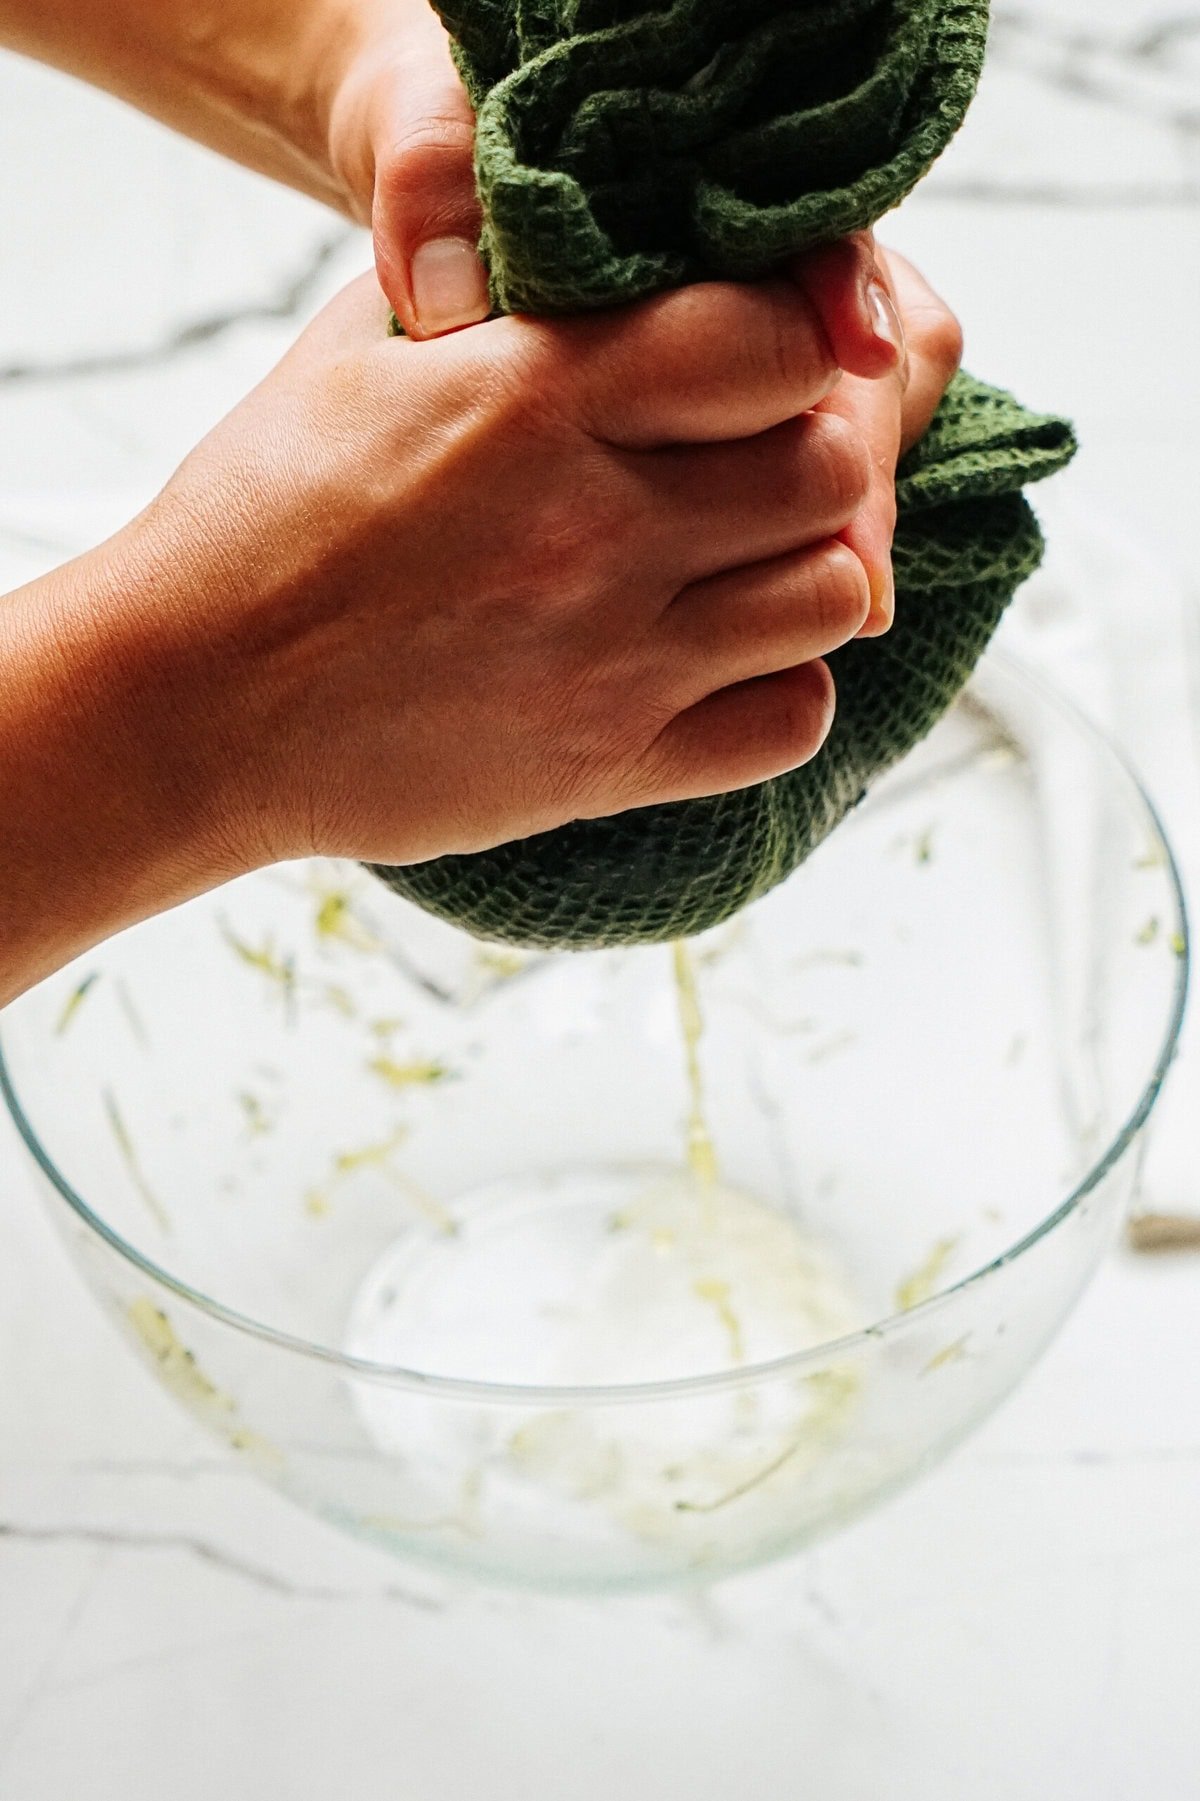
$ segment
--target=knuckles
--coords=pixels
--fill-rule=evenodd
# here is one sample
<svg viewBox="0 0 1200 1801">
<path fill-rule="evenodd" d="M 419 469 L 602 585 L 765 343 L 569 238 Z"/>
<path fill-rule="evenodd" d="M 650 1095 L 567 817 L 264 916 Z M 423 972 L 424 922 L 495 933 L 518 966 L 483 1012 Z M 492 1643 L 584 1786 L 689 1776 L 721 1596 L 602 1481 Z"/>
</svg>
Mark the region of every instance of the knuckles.
<svg viewBox="0 0 1200 1801">
<path fill-rule="evenodd" d="M 847 545 L 838 540 L 831 540 L 811 554 L 805 573 L 806 600 L 816 615 L 822 639 L 833 649 L 851 640 L 866 622 L 871 606 L 870 584 L 866 569 L 857 554 Z"/>
<path fill-rule="evenodd" d="M 865 440 L 857 429 L 841 416 L 831 413 L 809 413 L 797 421 L 796 437 L 797 473 L 805 491 L 819 498 L 831 515 L 848 524 L 867 498 L 872 478 L 870 454 Z"/>
<path fill-rule="evenodd" d="M 932 365 L 945 386 L 961 365 L 964 347 L 963 329 L 956 314 L 941 299 L 933 298 L 925 305 L 911 310 L 905 321 L 912 347 Z"/>
<path fill-rule="evenodd" d="M 735 785 L 767 780 L 807 763 L 822 748 L 831 726 L 835 704 L 835 689 L 832 675 L 824 661 L 813 661 L 770 679 L 762 686 L 760 702 L 755 711 L 753 730 L 745 735 L 733 754 L 736 762 Z"/>
<path fill-rule="evenodd" d="M 479 233 L 480 213 L 473 178 L 473 127 L 448 101 L 444 111 L 434 108 L 417 115 L 390 136 L 376 164 L 372 209 L 377 265 L 386 287 L 416 241 L 443 236 L 473 238 Z"/>
<path fill-rule="evenodd" d="M 741 320 L 739 334 L 746 356 L 758 378 L 790 395 L 823 392 L 836 376 L 836 362 L 812 303 L 798 287 L 788 293 L 787 304 L 781 303 L 772 287 L 745 290 L 734 288 L 727 290 L 727 303 L 737 311 L 753 305 L 755 314 Z"/>
<path fill-rule="evenodd" d="M 782 741 L 789 748 L 797 766 L 808 761 L 818 753 L 829 734 L 835 711 L 836 693 L 833 675 L 825 663 L 819 660 L 803 666 L 803 681 L 792 681 L 785 686 L 780 702 L 781 711 Z"/>
<path fill-rule="evenodd" d="M 473 154 L 473 129 L 471 121 L 448 106 L 445 111 L 432 110 L 412 119 L 390 136 L 378 166 L 378 179 L 389 199 L 422 199 L 431 176 L 446 168 L 447 160 L 470 167 Z"/>
</svg>

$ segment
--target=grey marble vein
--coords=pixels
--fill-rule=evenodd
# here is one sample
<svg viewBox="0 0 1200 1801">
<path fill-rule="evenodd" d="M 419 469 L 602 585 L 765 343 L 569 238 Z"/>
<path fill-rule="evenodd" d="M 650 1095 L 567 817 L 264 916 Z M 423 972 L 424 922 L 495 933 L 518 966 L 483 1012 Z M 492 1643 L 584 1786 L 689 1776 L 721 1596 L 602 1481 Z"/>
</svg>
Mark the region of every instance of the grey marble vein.
<svg viewBox="0 0 1200 1801">
<path fill-rule="evenodd" d="M 1200 179 L 1182 178 L 1176 181 L 1136 181 L 1088 185 L 1050 179 L 1013 181 L 977 177 L 931 181 L 921 198 L 929 200 L 1000 206 L 1027 206 L 1069 210 L 1142 210 L 1148 208 L 1193 208 L 1200 205 Z"/>
<path fill-rule="evenodd" d="M 0 1543 L 89 1545 L 112 1550 L 142 1552 L 181 1552 L 288 1600 L 342 1603 L 364 1601 L 397 1603 L 425 1612 L 441 1612 L 441 1601 L 397 1585 L 383 1585 L 376 1589 L 345 1589 L 332 1586 L 295 1582 L 195 1535 L 176 1532 L 158 1534 L 146 1531 L 95 1526 L 83 1523 L 48 1527 L 0 1520 Z"/>
<path fill-rule="evenodd" d="M 1176 149 L 1181 165 L 1178 177 L 1099 179 L 1093 183 L 1053 176 L 1007 178 L 1001 169 L 990 175 L 936 177 L 924 191 L 930 198 L 988 205 L 1026 205 L 1093 210 L 1099 208 L 1134 210 L 1150 207 L 1195 207 L 1200 204 L 1200 173 L 1191 173 L 1200 143 L 1200 85 L 1194 64 L 1200 45 L 1200 11 L 1169 15 L 1148 25 L 1144 21 L 1125 30 L 1071 24 L 1019 6 L 998 8 L 994 23 L 991 50 L 995 67 L 1018 72 L 1039 82 L 1050 92 L 1094 105 L 1100 123 L 1107 112 L 1141 120 Z"/>
<path fill-rule="evenodd" d="M 1200 137 L 1200 99 L 1194 70 L 1188 69 L 1185 50 L 1200 39 L 1200 15 L 1195 13 L 1122 34 L 1098 29 L 1069 27 L 1038 14 L 1012 9 L 1001 12 L 995 20 L 991 49 L 997 63 L 1021 69 L 1062 92 L 1095 101 L 1192 138 Z"/>
<path fill-rule="evenodd" d="M 184 323 L 148 345 L 85 355 L 69 355 L 59 360 L 12 362 L 0 366 L 0 383 L 11 385 L 58 382 L 145 370 L 165 364 L 190 351 L 211 344 L 244 324 L 282 322 L 299 318 L 314 295 L 326 269 L 353 236 L 354 228 L 348 225 L 329 233 L 307 251 L 302 264 L 284 277 L 275 293 Z"/>
<path fill-rule="evenodd" d="M 54 1673 L 81 1620 L 87 1605 L 101 1578 L 111 1553 L 109 1546 L 97 1547 L 91 1567 L 83 1578 L 45 1655 L 32 1673 L 0 1738 L 0 1775 L 24 1726 L 53 1686 Z"/>
<path fill-rule="evenodd" d="M 1186 14 L 1169 17 L 1142 28 L 1133 41 L 1134 54 L 1143 59 L 1156 62 L 1175 55 L 1181 47 L 1194 46 L 1200 50 L 1200 12 L 1193 11 Z"/>
</svg>

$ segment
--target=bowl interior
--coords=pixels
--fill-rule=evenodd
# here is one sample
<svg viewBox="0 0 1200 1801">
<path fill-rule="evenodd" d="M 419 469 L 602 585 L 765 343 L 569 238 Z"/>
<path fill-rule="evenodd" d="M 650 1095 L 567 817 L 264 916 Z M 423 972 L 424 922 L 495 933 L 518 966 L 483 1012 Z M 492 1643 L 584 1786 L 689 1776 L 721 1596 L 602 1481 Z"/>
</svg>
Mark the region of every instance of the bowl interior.
<svg viewBox="0 0 1200 1801">
<path fill-rule="evenodd" d="M 503 1384 L 640 1384 L 756 1366 L 910 1310 L 1016 1247 L 1086 1179 L 1147 1102 L 1181 1003 L 1186 931 L 1170 859 L 1146 802 L 1105 741 L 1019 671 L 991 662 L 950 717 L 790 883 L 679 957 L 669 948 L 554 957 L 478 945 L 410 908 L 353 866 L 315 864 L 266 870 L 119 937 L 45 983 L 9 1011 L 3 1033 L 6 1074 L 24 1132 L 77 1211 L 188 1290 L 267 1329 L 391 1368 Z"/>
</svg>

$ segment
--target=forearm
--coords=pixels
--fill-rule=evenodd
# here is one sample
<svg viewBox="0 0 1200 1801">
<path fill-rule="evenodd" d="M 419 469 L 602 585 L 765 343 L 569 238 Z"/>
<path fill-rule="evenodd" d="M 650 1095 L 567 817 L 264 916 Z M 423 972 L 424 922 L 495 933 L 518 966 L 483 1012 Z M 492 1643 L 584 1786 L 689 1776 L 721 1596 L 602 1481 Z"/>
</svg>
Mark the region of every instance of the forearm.
<svg viewBox="0 0 1200 1801">
<path fill-rule="evenodd" d="M 0 44 L 62 69 L 112 93 L 235 160 L 350 212 L 355 202 L 329 165 L 329 112 L 342 72 L 351 58 L 408 7 L 424 5 L 424 0 L 0 0 Z"/>
<path fill-rule="evenodd" d="M 235 875 L 245 866 L 229 847 L 221 818 L 219 775 L 207 766 L 212 754 L 197 699 L 202 690 L 179 653 L 182 594 L 132 529 L 99 550 L 0 600 L 0 824 L 4 848 L 4 878 L 0 906 L 0 1005 L 103 937 Z"/>
</svg>

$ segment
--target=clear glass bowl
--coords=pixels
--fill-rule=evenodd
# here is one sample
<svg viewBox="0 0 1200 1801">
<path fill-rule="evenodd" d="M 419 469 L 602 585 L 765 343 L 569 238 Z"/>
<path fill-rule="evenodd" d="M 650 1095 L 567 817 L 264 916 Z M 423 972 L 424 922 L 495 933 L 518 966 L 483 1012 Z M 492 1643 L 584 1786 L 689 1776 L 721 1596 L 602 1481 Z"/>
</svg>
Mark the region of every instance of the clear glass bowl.
<svg viewBox="0 0 1200 1801">
<path fill-rule="evenodd" d="M 1186 923 L 1176 869 L 1150 804 L 1110 743 L 1038 682 L 993 658 L 946 720 L 790 883 L 678 959 L 670 948 L 540 957 L 480 946 L 409 908 L 356 868 L 318 863 L 263 872 L 122 935 L 25 996 L 3 1019 L 3 1087 L 75 1263 L 128 1342 L 182 1404 L 251 1468 L 324 1517 L 395 1552 L 512 1583 L 608 1590 L 712 1576 L 783 1555 L 858 1513 L 934 1460 L 994 1407 L 1041 1351 L 1093 1272 L 1135 1185 L 1145 1128 L 1176 1043 L 1187 979 Z"/>
</svg>

